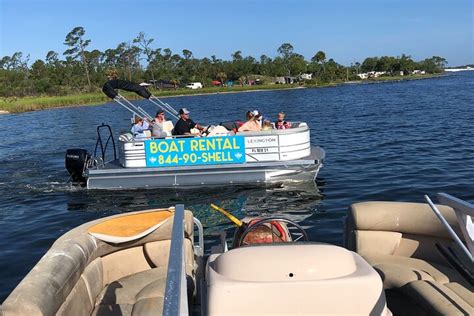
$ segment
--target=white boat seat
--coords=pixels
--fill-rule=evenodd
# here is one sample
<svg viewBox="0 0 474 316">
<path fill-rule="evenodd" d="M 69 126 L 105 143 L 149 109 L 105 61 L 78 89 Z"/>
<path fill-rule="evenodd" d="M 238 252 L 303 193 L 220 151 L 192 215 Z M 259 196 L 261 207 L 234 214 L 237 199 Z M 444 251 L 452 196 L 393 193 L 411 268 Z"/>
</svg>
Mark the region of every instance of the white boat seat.
<svg viewBox="0 0 474 316">
<path fill-rule="evenodd" d="M 167 133 L 168 136 L 171 136 L 172 131 L 174 128 L 173 122 L 171 121 L 165 121 L 163 124 L 163 131 Z"/>
<path fill-rule="evenodd" d="M 358 255 L 341 247 L 325 244 L 282 244 L 250 246 L 234 249 L 219 255 L 214 254 L 209 257 L 207 269 L 208 299 L 208 315 L 251 315 L 298 314 L 302 315 L 315 314 L 334 314 L 387 315 L 382 283 L 376 271 Z"/>
</svg>

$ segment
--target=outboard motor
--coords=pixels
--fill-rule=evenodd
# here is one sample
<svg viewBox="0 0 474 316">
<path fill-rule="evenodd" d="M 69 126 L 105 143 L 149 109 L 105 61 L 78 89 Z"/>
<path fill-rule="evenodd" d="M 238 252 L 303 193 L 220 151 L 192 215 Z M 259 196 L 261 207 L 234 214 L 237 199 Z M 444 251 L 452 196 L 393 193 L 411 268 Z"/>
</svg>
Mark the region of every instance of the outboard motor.
<svg viewBox="0 0 474 316">
<path fill-rule="evenodd" d="M 85 178 L 83 176 L 83 172 L 85 168 L 87 162 L 91 157 L 90 153 L 84 149 L 67 149 L 65 157 L 65 162 L 66 168 L 74 182 L 81 182 L 81 183 L 85 182 Z"/>
</svg>

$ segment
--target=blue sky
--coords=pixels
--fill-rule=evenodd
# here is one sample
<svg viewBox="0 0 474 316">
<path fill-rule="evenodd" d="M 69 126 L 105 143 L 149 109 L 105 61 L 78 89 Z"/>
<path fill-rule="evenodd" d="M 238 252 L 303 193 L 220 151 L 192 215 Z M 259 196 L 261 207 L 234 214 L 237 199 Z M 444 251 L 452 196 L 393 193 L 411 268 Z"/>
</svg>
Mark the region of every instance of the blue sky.
<svg viewBox="0 0 474 316">
<path fill-rule="evenodd" d="M 44 58 L 50 49 L 62 54 L 66 48 L 63 44 L 66 34 L 76 26 L 83 26 L 91 43 L 89 48 L 103 50 L 116 47 L 120 42 L 131 41 L 141 31 L 155 40 L 153 47 L 169 48 L 178 54 L 184 49 L 191 50 L 196 58 L 215 56 L 222 59 L 230 59 L 233 52 L 240 50 L 244 56 L 250 55 L 258 59 L 263 54 L 274 58 L 277 49 L 282 43 L 290 42 L 296 51 L 309 59 L 319 50 L 326 52 L 326 56 L 346 65 L 357 61 L 362 62 L 366 57 L 387 55 L 398 56 L 404 53 L 412 56 L 415 61 L 436 55 L 445 57 L 451 66 L 474 63 L 473 0 L 368 0 L 356 1 L 342 0 L 312 1 L 308 0 L 228 1 L 201 0 L 197 1 L 169 0 L 74 0 L 0 0 L 0 57 L 19 51 L 30 55 L 31 61 Z"/>
</svg>

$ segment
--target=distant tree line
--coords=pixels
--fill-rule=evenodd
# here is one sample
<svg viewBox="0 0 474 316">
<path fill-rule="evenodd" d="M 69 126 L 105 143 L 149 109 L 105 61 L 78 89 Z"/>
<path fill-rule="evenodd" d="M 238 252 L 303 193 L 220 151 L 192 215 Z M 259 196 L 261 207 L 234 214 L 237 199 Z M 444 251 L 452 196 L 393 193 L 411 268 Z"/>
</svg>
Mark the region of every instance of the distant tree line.
<svg viewBox="0 0 474 316">
<path fill-rule="evenodd" d="M 214 55 L 209 58 L 195 58 L 190 50 L 184 48 L 180 55 L 167 48 L 153 48 L 154 39 L 148 37 L 141 31 L 137 37 L 128 42 L 121 42 L 117 47 L 100 51 L 96 49 L 90 49 L 91 40 L 86 38 L 86 33 L 83 27 L 76 27 L 67 34 L 64 43 L 67 49 L 62 53 L 62 59 L 57 51 L 48 51 L 44 60 L 38 59 L 30 64 L 30 57 L 18 51 L 11 56 L 5 56 L 0 59 L 0 97 L 46 95 L 60 95 L 99 90 L 105 81 L 107 73 L 111 71 L 117 73 L 119 78 L 137 82 L 148 81 L 155 82 L 164 81 L 178 86 L 184 83 L 199 81 L 207 85 L 214 81 L 226 82 L 231 81 L 242 84 L 256 78 L 269 78 L 279 76 L 297 76 L 304 73 L 313 73 L 313 78 L 309 83 L 316 84 L 354 80 L 359 80 L 358 73 L 372 71 L 384 71 L 388 74 L 397 75 L 401 72 L 408 74 L 417 69 L 432 73 L 441 72 L 447 63 L 444 58 L 435 56 L 416 63 L 410 56 L 393 57 L 387 56 L 366 58 L 361 65 L 357 62 L 348 67 L 339 64 L 322 51 L 317 51 L 310 61 L 294 51 L 294 47 L 289 43 L 282 44 L 277 50 L 278 55 L 272 58 L 262 54 L 258 59 L 251 56 L 243 56 L 241 51 L 234 52 L 229 60 L 218 59 Z"/>
</svg>

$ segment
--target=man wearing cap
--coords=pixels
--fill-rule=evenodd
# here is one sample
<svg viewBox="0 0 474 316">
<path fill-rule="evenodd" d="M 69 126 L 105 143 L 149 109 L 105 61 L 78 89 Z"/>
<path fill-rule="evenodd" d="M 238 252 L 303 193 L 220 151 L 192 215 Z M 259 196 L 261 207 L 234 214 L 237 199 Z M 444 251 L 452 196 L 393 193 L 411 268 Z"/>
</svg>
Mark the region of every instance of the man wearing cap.
<svg viewBox="0 0 474 316">
<path fill-rule="evenodd" d="M 191 133 L 191 129 L 195 128 L 201 131 L 205 129 L 204 128 L 190 119 L 189 116 L 190 112 L 187 108 L 183 108 L 179 110 L 179 114 L 180 118 L 175 125 L 173 132 L 173 135 L 200 136 L 200 133 L 196 134 Z"/>
</svg>

